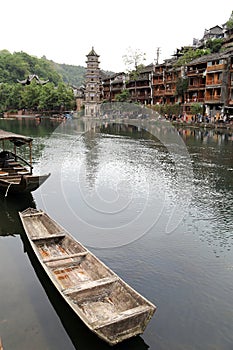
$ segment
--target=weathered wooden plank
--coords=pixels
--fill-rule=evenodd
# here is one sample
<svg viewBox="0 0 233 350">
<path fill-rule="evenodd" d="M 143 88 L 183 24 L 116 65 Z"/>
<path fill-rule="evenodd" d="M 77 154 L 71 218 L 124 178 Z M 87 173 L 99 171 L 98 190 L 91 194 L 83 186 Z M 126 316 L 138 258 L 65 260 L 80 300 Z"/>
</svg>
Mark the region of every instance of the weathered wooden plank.
<svg viewBox="0 0 233 350">
<path fill-rule="evenodd" d="M 43 214 L 43 212 L 38 212 L 36 213 L 32 213 L 24 214 L 24 217 L 29 217 L 38 216 L 42 216 Z"/>
<path fill-rule="evenodd" d="M 0 338 L 0 350 L 3 350 L 3 347 L 1 337 Z"/>
<path fill-rule="evenodd" d="M 83 257 L 87 255 L 88 254 L 87 250 L 86 252 L 82 252 L 74 254 L 66 255 L 62 255 L 49 258 L 47 258 L 43 259 L 44 264 L 45 263 L 58 261 L 60 260 L 64 260 L 73 258 L 78 257 Z"/>
<path fill-rule="evenodd" d="M 112 277 L 107 277 L 94 281 L 89 281 L 81 282 L 80 285 L 78 285 L 72 288 L 66 289 L 65 288 L 62 292 L 67 295 L 69 295 L 78 292 L 88 289 L 90 289 L 90 297 L 92 294 L 92 290 L 94 287 L 101 286 L 112 283 L 113 283 L 120 279 L 116 276 L 110 276 Z"/>
<path fill-rule="evenodd" d="M 107 326 L 109 326 L 117 322 L 119 322 L 122 320 L 127 319 L 131 317 L 134 317 L 138 315 L 144 313 L 148 313 L 146 312 L 150 311 L 150 307 L 143 305 L 142 305 L 137 306 L 137 307 L 123 311 L 120 313 L 115 315 L 115 317 L 109 321 L 109 320 L 105 322 L 96 322 L 93 323 L 92 326 L 95 330 L 103 328 Z"/>
<path fill-rule="evenodd" d="M 31 239 L 33 242 L 37 241 L 46 240 L 50 240 L 56 238 L 63 238 L 67 235 L 64 233 L 60 233 L 56 234 L 53 234 L 45 236 L 37 237 L 32 237 Z"/>
</svg>

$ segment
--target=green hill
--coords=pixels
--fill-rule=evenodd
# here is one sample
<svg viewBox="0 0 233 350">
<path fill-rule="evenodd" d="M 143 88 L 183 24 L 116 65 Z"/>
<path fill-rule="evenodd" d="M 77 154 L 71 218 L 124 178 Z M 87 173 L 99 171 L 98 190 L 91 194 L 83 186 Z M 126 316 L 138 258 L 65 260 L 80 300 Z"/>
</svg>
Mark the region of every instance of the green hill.
<svg viewBox="0 0 233 350">
<path fill-rule="evenodd" d="M 72 86 L 74 86 L 78 87 L 84 84 L 85 76 L 85 67 L 79 66 L 70 65 L 64 64 L 59 64 L 52 61 L 50 61 L 54 68 L 57 73 L 60 74 L 64 82 Z"/>
<path fill-rule="evenodd" d="M 0 53 L 0 83 L 5 83 L 12 84 L 17 82 L 17 80 L 24 80 L 28 75 L 35 74 L 39 76 L 43 80 L 48 80 L 56 85 L 63 80 L 61 75 L 56 71 L 52 63 L 45 58 L 39 58 L 31 56 L 24 52 L 15 52 L 12 54 L 6 50 L 2 50 Z"/>
<path fill-rule="evenodd" d="M 0 83 L 7 83 L 12 84 L 17 82 L 17 80 L 22 80 L 26 79 L 29 75 L 34 74 L 38 76 L 42 80 L 48 80 L 56 85 L 62 81 L 68 85 L 78 87 L 84 84 L 85 78 L 85 67 L 63 64 L 59 64 L 51 60 L 47 60 L 45 56 L 39 58 L 30 55 L 24 52 L 15 52 L 12 54 L 7 50 L 0 50 Z M 114 74 L 111 72 L 103 72 L 106 74 Z"/>
</svg>

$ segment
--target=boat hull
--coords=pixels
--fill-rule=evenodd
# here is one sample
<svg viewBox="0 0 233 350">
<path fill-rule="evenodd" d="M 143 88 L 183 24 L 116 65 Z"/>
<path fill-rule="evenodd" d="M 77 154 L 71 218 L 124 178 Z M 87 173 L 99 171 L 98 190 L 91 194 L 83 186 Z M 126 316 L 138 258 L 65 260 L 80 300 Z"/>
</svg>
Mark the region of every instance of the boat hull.
<svg viewBox="0 0 233 350">
<path fill-rule="evenodd" d="M 132 288 L 73 237 L 63 228 L 48 216 L 45 212 L 29 208 L 23 212 L 19 213 L 27 237 L 33 251 L 53 284 L 58 291 L 67 303 L 91 331 L 110 345 L 114 345 L 124 340 L 143 333 L 148 323 L 155 312 L 156 308 L 152 303 L 142 296 Z"/>
<path fill-rule="evenodd" d="M 40 187 L 48 178 L 50 176 L 50 172 L 49 174 L 41 175 L 22 175 L 19 177 L 9 177 L 0 178 L 0 191 L 4 192 L 7 196 L 9 194 L 13 194 L 28 193 L 34 191 Z"/>
</svg>

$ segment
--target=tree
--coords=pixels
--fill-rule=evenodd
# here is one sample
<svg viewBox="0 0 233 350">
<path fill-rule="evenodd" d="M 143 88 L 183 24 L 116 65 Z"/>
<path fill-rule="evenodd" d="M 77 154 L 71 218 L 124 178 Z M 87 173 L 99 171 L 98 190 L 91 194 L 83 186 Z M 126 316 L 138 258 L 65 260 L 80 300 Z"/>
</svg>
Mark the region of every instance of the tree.
<svg viewBox="0 0 233 350">
<path fill-rule="evenodd" d="M 231 15 L 229 19 L 226 24 L 228 30 L 229 29 L 233 29 L 233 12 L 232 10 Z"/>
<path fill-rule="evenodd" d="M 22 98 L 23 107 L 27 109 L 33 110 L 37 110 L 38 108 L 42 86 L 37 84 L 35 80 L 33 80 L 30 84 L 23 87 L 23 90 L 21 94 Z"/>
<path fill-rule="evenodd" d="M 58 100 L 57 93 L 57 89 L 55 89 L 55 87 L 53 83 L 46 83 L 48 84 L 44 85 L 42 90 L 41 91 L 39 104 L 38 106 L 39 110 L 52 110 L 50 111 L 59 110 L 61 106 L 57 107 L 58 104 L 57 101 Z"/>
<path fill-rule="evenodd" d="M 206 48 L 207 48 L 211 50 L 211 53 L 215 53 L 219 52 L 222 46 L 223 40 L 224 39 L 218 38 L 214 39 L 209 39 L 206 43 Z"/>
<path fill-rule="evenodd" d="M 136 82 L 138 78 L 141 71 L 144 67 L 143 63 L 142 63 L 146 58 L 145 59 L 146 54 L 142 52 L 142 51 L 138 49 L 134 50 L 130 47 L 128 48 L 128 52 L 127 54 L 123 56 L 123 60 L 126 66 L 127 70 L 127 71 L 129 74 L 129 79 L 132 81 L 134 81 L 134 99 L 137 100 L 136 93 Z"/>
<path fill-rule="evenodd" d="M 53 110 L 60 111 L 63 109 L 73 109 L 75 104 L 74 97 L 72 89 L 63 83 L 59 83 L 58 87 L 55 87 L 53 83 L 48 83 L 42 87 L 40 95 L 39 106 L 38 106 L 40 110 Z"/>
<path fill-rule="evenodd" d="M 196 115 L 200 113 L 201 115 L 203 112 L 203 105 L 199 103 L 192 103 L 190 109 L 192 115 Z"/>
<path fill-rule="evenodd" d="M 127 55 L 126 53 L 123 57 L 123 60 L 126 66 L 128 72 L 136 71 L 136 72 L 142 68 L 143 66 L 144 68 L 143 61 L 147 60 L 146 59 L 146 54 L 141 51 L 142 50 L 138 49 L 133 50 L 130 46 L 127 50 Z"/>
<path fill-rule="evenodd" d="M 13 84 L 3 83 L 1 84 L 0 85 L 0 111 L 1 113 L 5 111 L 16 110 L 21 109 L 23 104 L 21 95 L 22 91 L 22 86 L 19 84 Z"/>
<path fill-rule="evenodd" d="M 181 77 L 177 79 L 176 86 L 176 95 L 181 97 L 182 99 L 182 104 L 184 101 L 184 97 L 186 90 L 187 92 L 188 86 L 188 79 L 186 78 L 181 78 Z"/>
<path fill-rule="evenodd" d="M 208 54 L 211 53 L 210 49 L 197 49 L 195 50 L 191 48 L 183 54 L 177 61 L 174 65 L 176 67 L 184 66 L 188 63 L 197 58 Z"/>
<path fill-rule="evenodd" d="M 130 93 L 128 89 L 127 91 L 126 89 L 124 90 L 120 93 L 116 95 L 116 100 L 119 102 L 124 102 L 129 101 L 130 97 Z"/>
</svg>

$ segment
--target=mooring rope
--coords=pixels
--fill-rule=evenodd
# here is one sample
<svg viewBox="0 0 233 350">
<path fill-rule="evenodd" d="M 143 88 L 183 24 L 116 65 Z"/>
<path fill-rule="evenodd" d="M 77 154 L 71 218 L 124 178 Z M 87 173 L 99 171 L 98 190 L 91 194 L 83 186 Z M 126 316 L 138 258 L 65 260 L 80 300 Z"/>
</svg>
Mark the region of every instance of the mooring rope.
<svg viewBox="0 0 233 350">
<path fill-rule="evenodd" d="M 10 187 L 12 184 L 13 183 L 10 183 L 7 188 L 5 195 L 6 198 Z"/>
</svg>

